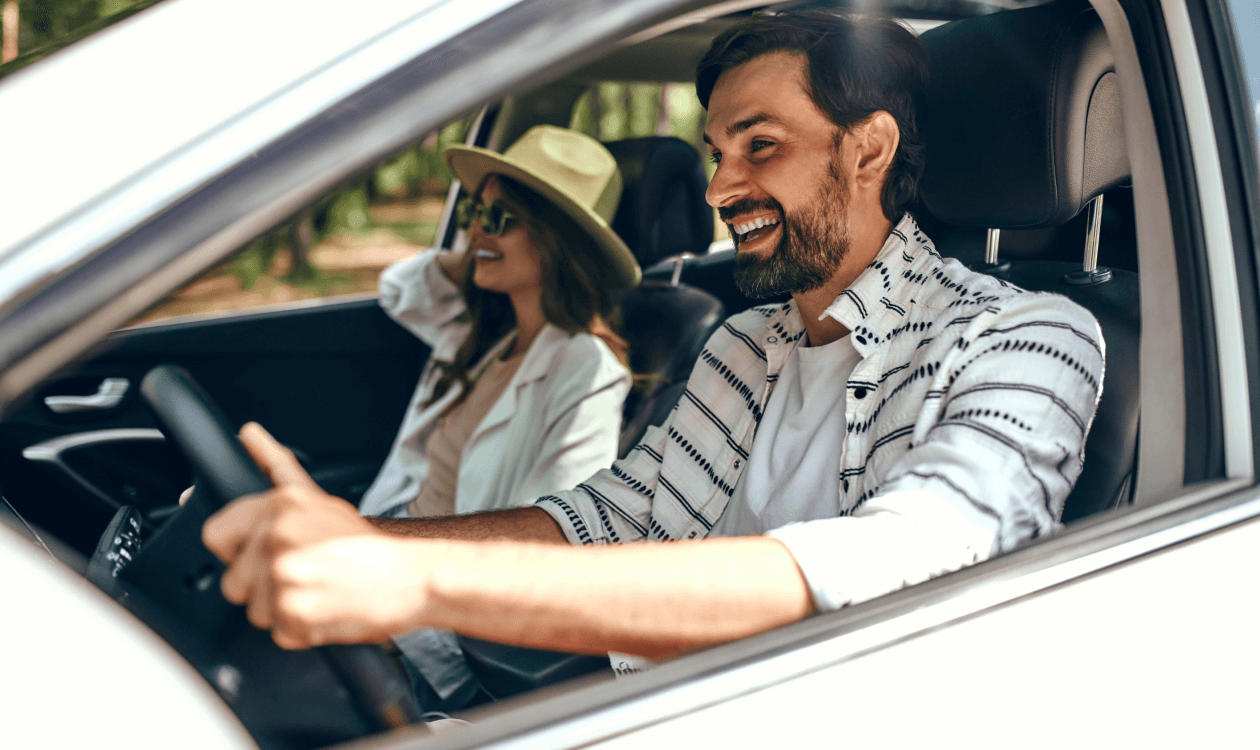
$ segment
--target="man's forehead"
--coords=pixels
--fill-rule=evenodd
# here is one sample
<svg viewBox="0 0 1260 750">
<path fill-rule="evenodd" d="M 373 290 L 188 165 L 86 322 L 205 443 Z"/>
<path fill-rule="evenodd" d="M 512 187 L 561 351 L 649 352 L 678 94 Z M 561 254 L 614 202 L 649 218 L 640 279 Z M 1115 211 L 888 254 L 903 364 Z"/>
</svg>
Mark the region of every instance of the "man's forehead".
<svg viewBox="0 0 1260 750">
<path fill-rule="evenodd" d="M 717 78 L 709 99 L 708 120 L 704 135 L 705 142 L 732 136 L 757 124 L 786 126 L 793 109 L 805 108 L 818 112 L 809 90 L 806 56 L 788 52 L 773 52 L 760 56 L 724 72 Z"/>
</svg>

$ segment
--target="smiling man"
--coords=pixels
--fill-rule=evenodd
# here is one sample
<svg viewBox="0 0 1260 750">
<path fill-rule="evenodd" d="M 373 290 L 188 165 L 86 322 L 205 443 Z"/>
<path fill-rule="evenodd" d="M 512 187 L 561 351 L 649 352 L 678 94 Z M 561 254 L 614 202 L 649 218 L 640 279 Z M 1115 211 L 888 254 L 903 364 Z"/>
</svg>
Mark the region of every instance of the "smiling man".
<svg viewBox="0 0 1260 750">
<path fill-rule="evenodd" d="M 791 302 L 752 309 L 728 320 L 707 343 L 677 409 L 623 460 L 572 490 L 541 498 L 530 508 L 439 519 L 362 520 L 351 505 L 322 493 L 289 454 L 255 424 L 242 430 L 242 441 L 278 485 L 272 492 L 239 500 L 211 519 L 203 532 L 208 546 L 229 564 L 222 590 L 283 646 L 378 640 L 420 626 L 446 628 L 477 637 L 553 650 L 665 656 L 741 637 L 877 596 L 977 561 L 1056 529 L 1064 501 L 1080 471 L 1084 444 L 1101 389 L 1104 343 L 1091 315 L 1060 296 L 1023 292 L 939 256 L 908 213 L 924 159 L 912 104 L 926 79 L 926 56 L 916 37 L 896 23 L 811 12 L 752 17 L 719 37 L 697 69 L 697 90 L 709 113 L 705 138 L 717 168 L 707 195 L 737 239 L 737 282 L 749 296 L 791 292 Z"/>
</svg>

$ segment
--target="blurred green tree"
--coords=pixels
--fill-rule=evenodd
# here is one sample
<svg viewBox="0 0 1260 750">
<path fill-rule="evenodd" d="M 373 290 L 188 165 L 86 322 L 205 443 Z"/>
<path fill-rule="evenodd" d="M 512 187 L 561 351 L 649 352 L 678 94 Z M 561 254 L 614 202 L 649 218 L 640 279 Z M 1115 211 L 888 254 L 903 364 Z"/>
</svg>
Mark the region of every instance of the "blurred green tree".
<svg viewBox="0 0 1260 750">
<path fill-rule="evenodd" d="M 9 58 L 7 46 L 0 70 L 0 78 L 88 35 L 154 4 L 160 0 L 3 0 L 4 13 L 0 13 L 0 34 L 7 41 L 14 39 L 16 59 Z M 16 36 L 8 25 L 17 18 Z"/>
<path fill-rule="evenodd" d="M 475 117 L 475 112 L 450 123 L 385 158 L 369 171 L 347 181 L 327 196 L 259 237 L 235 257 L 226 272 L 239 278 L 243 289 L 251 289 L 261 276 L 273 274 L 273 264 L 280 251 L 287 251 L 292 259 L 290 270 L 279 278 L 283 282 L 319 291 L 327 287 L 330 281 L 311 260 L 310 251 L 328 236 L 345 233 L 364 233 L 385 227 L 404 240 L 423 245 L 434 241 L 436 223 L 400 222 L 382 224 L 373 219 L 372 206 L 393 202 L 409 202 L 444 196 L 454 179 L 441 156 L 447 146 L 464 141 Z"/>
</svg>

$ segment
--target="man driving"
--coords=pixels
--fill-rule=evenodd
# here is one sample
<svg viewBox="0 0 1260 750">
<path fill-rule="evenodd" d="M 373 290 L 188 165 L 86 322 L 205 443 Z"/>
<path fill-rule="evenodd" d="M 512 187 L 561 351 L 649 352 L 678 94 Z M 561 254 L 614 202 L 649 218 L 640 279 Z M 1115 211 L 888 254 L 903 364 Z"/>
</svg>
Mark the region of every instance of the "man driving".
<svg viewBox="0 0 1260 750">
<path fill-rule="evenodd" d="M 240 438 L 277 488 L 238 500 L 211 518 L 202 532 L 207 546 L 229 565 L 221 584 L 227 599 L 247 605 L 249 619 L 287 649 L 342 642 L 374 642 L 417 627 L 439 627 L 480 638 L 549 650 L 661 657 L 729 641 L 877 596 L 975 562 L 1054 530 L 1081 467 L 1085 440 L 1102 389 L 1103 336 L 1090 314 L 1061 296 L 1021 291 L 940 256 L 907 211 L 925 160 L 913 104 L 927 77 L 926 53 L 913 34 L 892 21 L 799 12 L 751 17 L 717 38 L 697 69 L 697 92 L 709 115 L 704 137 L 717 168 L 707 195 L 736 240 L 738 286 L 751 297 L 791 293 L 791 302 L 752 309 L 729 319 L 707 342 L 677 408 L 622 460 L 571 490 L 538 499 L 531 507 L 436 519 L 363 519 L 350 504 L 325 494 L 259 425 L 246 425 Z"/>
</svg>

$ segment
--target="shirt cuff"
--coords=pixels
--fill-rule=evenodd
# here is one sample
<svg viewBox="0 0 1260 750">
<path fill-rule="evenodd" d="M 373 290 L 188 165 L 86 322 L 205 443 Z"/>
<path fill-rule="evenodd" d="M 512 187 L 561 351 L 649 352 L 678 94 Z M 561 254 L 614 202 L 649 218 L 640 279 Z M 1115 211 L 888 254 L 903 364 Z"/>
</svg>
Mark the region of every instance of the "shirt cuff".
<svg viewBox="0 0 1260 750">
<path fill-rule="evenodd" d="M 596 536 L 599 532 L 598 527 L 588 524 L 585 519 L 583 513 L 591 503 L 590 499 L 573 497 L 582 494 L 569 492 L 563 498 L 555 495 L 544 496 L 535 501 L 534 505 L 549 513 L 559 526 L 571 544 L 578 545 L 607 544 L 608 540 L 602 534 Z"/>
<path fill-rule="evenodd" d="M 993 531 L 972 524 L 946 500 L 926 490 L 906 490 L 872 498 L 852 516 L 791 524 L 766 533 L 788 547 L 806 581 L 818 611 L 829 611 L 870 599 L 986 559 L 993 543 Z"/>
</svg>

